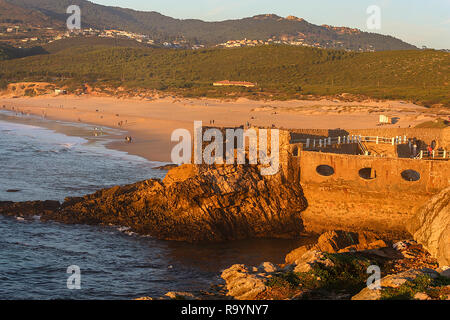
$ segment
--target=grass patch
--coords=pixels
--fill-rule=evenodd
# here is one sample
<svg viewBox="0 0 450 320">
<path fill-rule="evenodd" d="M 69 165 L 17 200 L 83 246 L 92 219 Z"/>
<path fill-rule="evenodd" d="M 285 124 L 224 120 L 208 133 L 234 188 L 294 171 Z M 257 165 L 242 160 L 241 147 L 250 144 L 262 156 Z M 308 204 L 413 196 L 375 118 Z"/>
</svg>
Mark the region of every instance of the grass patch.
<svg viewBox="0 0 450 320">
<path fill-rule="evenodd" d="M 357 293 L 365 287 L 368 276 L 367 269 L 371 264 L 380 264 L 360 255 L 347 253 L 343 254 L 332 254 L 326 253 L 325 257 L 333 262 L 334 266 L 330 267 L 320 264 L 314 265 L 312 270 L 308 272 L 298 273 L 292 272 L 282 273 L 275 275 L 266 283 L 268 287 L 275 288 L 285 288 L 307 290 L 313 292 L 324 291 L 335 291 L 344 292 L 353 295 Z"/>
<path fill-rule="evenodd" d="M 446 299 L 447 295 L 442 291 L 443 287 L 450 285 L 450 279 L 448 278 L 439 276 L 438 278 L 434 279 L 427 275 L 420 275 L 415 279 L 407 282 L 397 288 L 386 288 L 382 290 L 381 300 L 409 300 L 413 299 L 416 294 L 420 292 L 424 292 L 429 296 L 434 299 Z"/>
</svg>

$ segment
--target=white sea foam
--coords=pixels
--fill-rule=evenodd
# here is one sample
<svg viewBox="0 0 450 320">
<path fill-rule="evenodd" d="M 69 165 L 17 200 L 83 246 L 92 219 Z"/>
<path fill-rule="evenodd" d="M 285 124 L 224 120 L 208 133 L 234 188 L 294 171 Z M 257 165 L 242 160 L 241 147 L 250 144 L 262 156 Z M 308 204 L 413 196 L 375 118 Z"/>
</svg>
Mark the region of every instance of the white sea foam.
<svg viewBox="0 0 450 320">
<path fill-rule="evenodd" d="M 113 140 L 106 137 L 91 144 L 87 144 L 88 140 L 82 137 L 70 136 L 45 128 L 33 125 L 23 124 L 0 120 L 0 132 L 10 135 L 20 136 L 24 136 L 37 142 L 55 146 L 56 147 L 63 147 L 63 149 L 57 148 L 52 148 L 49 150 L 41 150 L 44 151 L 59 152 L 65 149 L 73 149 L 75 148 L 80 151 L 87 151 L 92 152 L 106 156 L 111 156 L 120 159 L 140 163 L 148 163 L 154 165 L 155 167 L 164 165 L 169 163 L 154 161 L 150 161 L 140 156 L 132 155 L 122 151 L 107 148 L 106 144 Z M 89 128 L 94 126 L 84 124 L 68 123 L 66 121 L 65 125 L 80 126 Z"/>
<path fill-rule="evenodd" d="M 160 162 L 152 162 L 140 157 L 129 154 L 125 152 L 109 149 L 104 145 L 111 140 L 108 136 L 90 140 L 75 136 L 70 136 L 37 126 L 34 121 L 32 125 L 12 122 L 14 119 L 10 116 L 4 117 L 0 111 L 0 167 L 2 171 L 0 178 L 0 201 L 58 200 L 63 201 L 66 196 L 80 196 L 116 185 L 124 185 L 151 178 L 164 178 L 164 172 L 153 168 L 164 164 Z M 13 189 L 22 191 L 17 193 L 7 192 Z M 79 130 L 82 134 L 85 130 Z"/>
</svg>

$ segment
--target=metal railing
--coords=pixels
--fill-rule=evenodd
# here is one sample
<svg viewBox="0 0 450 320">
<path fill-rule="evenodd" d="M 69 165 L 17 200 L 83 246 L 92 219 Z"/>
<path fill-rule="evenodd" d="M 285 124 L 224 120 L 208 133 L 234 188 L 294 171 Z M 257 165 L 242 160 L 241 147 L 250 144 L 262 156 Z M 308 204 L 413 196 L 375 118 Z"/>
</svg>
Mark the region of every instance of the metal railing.
<svg viewBox="0 0 450 320">
<path fill-rule="evenodd" d="M 420 150 L 415 158 L 416 159 L 450 159 L 450 151 L 444 150 L 435 150 L 431 151 L 431 153 L 427 150 Z"/>
<path fill-rule="evenodd" d="M 349 135 L 347 136 L 330 137 L 321 139 L 313 139 L 309 138 L 303 139 L 292 139 L 290 143 L 302 143 L 304 146 L 304 148 L 311 148 L 324 147 L 334 145 L 348 144 L 364 142 L 372 142 L 378 144 L 387 144 L 396 145 L 406 143 L 409 141 L 406 136 L 400 136 L 389 138 L 385 137 L 371 136 Z"/>
<path fill-rule="evenodd" d="M 345 136 L 331 137 L 319 139 L 313 139 L 309 138 L 303 139 L 292 139 L 290 143 L 302 143 L 304 150 L 311 149 L 326 148 L 324 147 L 330 146 L 348 144 L 357 144 L 363 155 L 369 155 L 369 151 L 365 143 L 386 144 L 395 145 L 408 144 L 412 155 L 413 151 L 412 145 L 414 140 L 406 138 L 408 136 L 385 137 L 373 136 L 351 135 Z M 418 159 L 450 159 L 450 150 L 434 150 L 430 153 L 426 150 L 417 150 L 417 155 L 413 158 Z"/>
</svg>

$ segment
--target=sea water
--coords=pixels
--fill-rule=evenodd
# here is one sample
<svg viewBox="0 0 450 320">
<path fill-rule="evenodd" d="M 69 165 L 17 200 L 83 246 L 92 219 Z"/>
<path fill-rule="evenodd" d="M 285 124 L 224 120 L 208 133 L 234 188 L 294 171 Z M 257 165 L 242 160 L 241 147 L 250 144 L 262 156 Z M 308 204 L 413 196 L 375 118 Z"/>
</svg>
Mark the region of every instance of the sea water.
<svg viewBox="0 0 450 320">
<path fill-rule="evenodd" d="M 284 255 L 292 249 L 300 245 L 302 241 L 266 240 L 239 241 L 211 244 L 197 244 L 163 241 L 131 233 L 125 228 L 110 226 L 65 225 L 53 222 L 42 223 L 37 215 L 32 221 L 17 218 L 0 216 L 0 299 L 129 299 L 145 296 L 159 297 L 170 291 L 186 291 L 207 290 L 211 284 L 220 283 L 220 271 L 235 263 L 258 264 L 264 261 L 282 262 Z M 86 139 L 86 132 L 94 131 L 94 127 L 80 124 L 60 123 L 61 126 L 70 126 L 84 133 L 82 137 L 65 135 L 46 128 L 46 120 L 18 118 L 9 113 L 0 112 L 0 201 L 61 200 L 68 196 L 81 196 L 103 188 L 131 183 L 152 178 L 163 178 L 167 172 L 155 169 L 160 163 L 152 162 L 142 158 L 106 148 L 105 141 L 113 129 L 105 129 L 106 137 Z M 74 265 L 80 268 L 80 289 L 68 289 L 67 281 L 71 274 L 67 273 L 68 267 Z"/>
</svg>

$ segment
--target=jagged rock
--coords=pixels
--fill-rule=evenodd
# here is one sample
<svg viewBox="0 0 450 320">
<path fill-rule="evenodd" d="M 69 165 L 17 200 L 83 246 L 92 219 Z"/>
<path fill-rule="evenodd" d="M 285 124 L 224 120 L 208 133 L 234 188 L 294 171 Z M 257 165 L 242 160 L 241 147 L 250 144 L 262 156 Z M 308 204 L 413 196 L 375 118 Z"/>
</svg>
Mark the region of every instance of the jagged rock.
<svg viewBox="0 0 450 320">
<path fill-rule="evenodd" d="M 377 300 L 381 298 L 381 292 L 383 288 L 397 288 L 404 284 L 408 281 L 412 281 L 419 276 L 423 275 L 427 275 L 431 277 L 431 278 L 435 278 L 439 276 L 439 273 L 434 270 L 425 268 L 418 270 L 408 270 L 397 274 L 389 275 L 385 277 L 380 280 L 381 289 L 370 289 L 367 287 L 360 292 L 356 295 L 352 297 L 352 300 Z"/>
<path fill-rule="evenodd" d="M 194 294 L 187 292 L 168 292 L 165 294 L 165 298 L 166 297 L 173 300 L 198 300 L 198 299 Z"/>
<path fill-rule="evenodd" d="M 31 218 L 39 215 L 56 211 L 60 208 L 60 203 L 57 201 L 31 201 L 27 202 L 16 203 L 12 202 L 0 202 L 0 215 L 13 216 L 18 216 L 26 218 Z"/>
<path fill-rule="evenodd" d="M 259 274 L 255 274 L 250 271 L 249 268 L 242 264 L 238 264 L 230 267 L 222 272 L 221 277 L 226 281 L 226 287 L 228 291 L 227 295 L 232 297 L 238 300 L 251 300 L 256 298 L 260 293 L 264 292 L 267 288 L 265 282 L 267 278 L 263 275 Z"/>
<path fill-rule="evenodd" d="M 293 250 L 285 256 L 285 263 L 289 265 L 295 263 L 295 261 L 301 258 L 311 247 L 309 246 L 302 246 L 298 248 Z"/>
<path fill-rule="evenodd" d="M 186 292 L 178 292 L 172 291 L 174 292 L 167 292 L 164 296 L 154 299 L 156 298 L 145 296 L 147 297 L 141 297 L 134 299 L 137 300 L 186 300 L 198 300 L 200 299 L 193 294 L 194 293 Z"/>
<path fill-rule="evenodd" d="M 304 230 L 300 214 L 307 206 L 300 184 L 287 181 L 281 173 L 274 176 L 262 176 L 258 166 L 206 166 L 184 165 L 170 170 L 163 181 L 153 179 L 125 186 L 101 190 L 93 194 L 82 197 L 67 198 L 61 206 L 57 205 L 44 212 L 35 209 L 44 203 L 36 202 L 31 206 L 27 203 L 18 204 L 8 203 L 0 203 L 0 213 L 17 215 L 28 207 L 33 213 L 42 214 L 41 221 L 53 220 L 65 223 L 90 224 L 109 224 L 129 227 L 131 231 L 152 236 L 159 239 L 189 241 L 219 241 L 262 237 L 295 238 Z"/>
<path fill-rule="evenodd" d="M 448 187 L 432 198 L 425 206 L 420 209 L 408 223 L 407 227 L 409 232 L 413 235 L 415 240 L 424 246 L 424 247 L 432 256 L 436 258 L 441 266 L 446 266 L 450 265 L 450 187 Z"/>
<path fill-rule="evenodd" d="M 314 245 L 304 246 L 300 247 L 290 252 L 285 258 L 285 264 L 291 264 L 302 257 L 307 251 L 312 250 L 331 253 L 346 252 L 354 251 L 369 250 L 387 247 L 388 245 L 375 234 L 371 232 L 359 232 L 359 233 L 337 230 L 323 233 L 318 239 L 318 243 Z"/>
<path fill-rule="evenodd" d="M 258 267 L 258 271 L 260 272 L 271 273 L 277 272 L 279 269 L 276 265 L 270 262 L 264 262 Z"/>
<path fill-rule="evenodd" d="M 319 237 L 318 242 L 314 247 L 319 251 L 333 253 L 351 251 L 358 251 L 362 250 L 373 249 L 388 246 L 380 238 L 380 237 L 375 234 L 371 232 L 359 232 L 359 233 L 337 230 L 335 231 L 330 231 L 323 234 Z"/>
<path fill-rule="evenodd" d="M 414 294 L 414 299 L 417 300 L 431 300 L 431 298 L 425 293 L 421 292 Z"/>
<path fill-rule="evenodd" d="M 156 170 L 168 170 L 178 167 L 178 165 L 174 164 L 169 164 L 165 165 L 153 168 Z"/>
<path fill-rule="evenodd" d="M 312 269 L 315 264 L 320 264 L 324 265 L 328 267 L 333 267 L 334 263 L 329 259 L 325 257 L 324 253 L 316 250 L 309 250 L 299 259 L 295 261 L 295 265 L 294 272 L 308 272 L 312 270 Z"/>
</svg>

